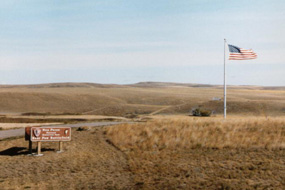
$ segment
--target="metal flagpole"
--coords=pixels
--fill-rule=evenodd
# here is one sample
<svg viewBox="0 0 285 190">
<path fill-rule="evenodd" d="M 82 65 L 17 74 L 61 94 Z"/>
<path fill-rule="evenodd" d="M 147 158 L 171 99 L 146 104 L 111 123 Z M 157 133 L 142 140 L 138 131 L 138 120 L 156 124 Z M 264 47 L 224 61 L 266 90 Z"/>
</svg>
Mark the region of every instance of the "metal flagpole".
<svg viewBox="0 0 285 190">
<path fill-rule="evenodd" d="M 224 41 L 224 119 L 226 119 L 226 110 L 227 112 L 226 107 L 226 45 L 227 43 L 225 38 Z"/>
</svg>

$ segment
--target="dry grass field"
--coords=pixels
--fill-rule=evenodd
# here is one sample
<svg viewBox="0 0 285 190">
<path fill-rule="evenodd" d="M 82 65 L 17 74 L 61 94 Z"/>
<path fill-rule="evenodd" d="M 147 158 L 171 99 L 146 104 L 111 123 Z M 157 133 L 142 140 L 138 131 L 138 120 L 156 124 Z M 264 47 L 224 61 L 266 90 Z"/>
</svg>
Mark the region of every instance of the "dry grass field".
<svg viewBox="0 0 285 190">
<path fill-rule="evenodd" d="M 143 189 L 285 189 L 285 118 L 275 118 L 241 117 L 229 118 L 226 122 L 221 118 L 211 118 L 175 117 L 166 117 L 157 119 L 141 124 L 124 124 L 107 128 L 105 133 L 111 142 L 128 156 L 131 171 L 135 174 L 134 179 Z"/>
<path fill-rule="evenodd" d="M 141 122 L 101 127 L 86 128 L 82 131 L 72 129 L 72 141 L 64 143 L 64 152 L 60 154 L 56 153 L 58 143 L 42 143 L 43 157 L 28 156 L 27 143 L 23 137 L 0 140 L 0 190 L 13 189 L 144 189 L 271 189 L 285 189 L 285 87 L 277 87 L 230 86 L 228 90 L 228 116 L 227 120 L 222 119 L 223 101 L 213 101 L 213 97 L 223 97 L 223 90 L 221 86 L 170 83 L 140 83 L 132 85 L 107 85 L 84 83 L 64 83 L 56 84 L 9 86 L 0 86 L 0 122 L 11 125 L 21 123 L 70 122 L 113 120 Z M 200 107 L 216 111 L 212 117 L 197 117 L 189 116 L 190 109 Z"/>
<path fill-rule="evenodd" d="M 277 149 L 285 149 L 285 117 L 272 118 L 256 117 L 231 117 L 224 121 L 221 117 L 211 118 L 206 118 L 178 116 L 162 116 L 143 124 L 121 124 L 121 125 L 108 128 L 107 134 L 118 147 L 123 150 L 132 149 L 140 150 L 142 151 L 170 149 L 186 149 L 198 147 L 209 148 L 215 148 L 219 149 L 226 148 L 246 148 L 250 147 L 254 148 Z"/>
<path fill-rule="evenodd" d="M 106 85 L 83 83 L 64 83 L 60 84 L 26 85 L 20 86 L 0 86 L 0 113 L 7 115 L 19 114 L 29 112 L 55 114 L 76 114 L 120 116 L 125 116 L 129 114 L 151 114 L 178 114 L 176 113 L 187 114 L 194 107 L 199 106 L 213 110 L 216 114 L 221 114 L 223 110 L 223 105 L 222 101 L 212 101 L 213 97 L 223 98 L 223 89 L 219 86 L 199 85 L 168 83 L 140 83 L 133 85 Z M 285 88 L 279 87 L 238 87 L 234 86 L 228 88 L 228 112 L 232 114 L 255 115 L 265 116 L 280 115 L 285 115 Z"/>
</svg>

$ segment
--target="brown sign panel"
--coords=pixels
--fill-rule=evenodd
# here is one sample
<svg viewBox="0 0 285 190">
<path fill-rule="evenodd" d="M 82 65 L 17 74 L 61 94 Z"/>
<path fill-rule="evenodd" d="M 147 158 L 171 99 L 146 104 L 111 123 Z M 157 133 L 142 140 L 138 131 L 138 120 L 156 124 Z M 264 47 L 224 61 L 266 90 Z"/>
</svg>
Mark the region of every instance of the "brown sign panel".
<svg viewBox="0 0 285 190">
<path fill-rule="evenodd" d="M 30 136 L 30 140 L 33 141 L 70 141 L 71 139 L 71 128 L 69 127 L 31 127 Z"/>
</svg>

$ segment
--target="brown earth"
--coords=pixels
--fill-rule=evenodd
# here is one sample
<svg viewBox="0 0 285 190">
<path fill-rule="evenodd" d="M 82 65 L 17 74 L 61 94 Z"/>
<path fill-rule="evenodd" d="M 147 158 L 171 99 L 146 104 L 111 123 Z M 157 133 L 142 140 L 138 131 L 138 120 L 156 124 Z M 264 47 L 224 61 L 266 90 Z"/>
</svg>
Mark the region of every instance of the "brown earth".
<svg viewBox="0 0 285 190">
<path fill-rule="evenodd" d="M 27 156 L 27 142 L 22 138 L 11 140 L 0 141 L 0 189 L 49 189 L 129 189 L 129 187 L 134 187 L 133 179 L 133 175 L 128 165 L 128 161 L 126 156 L 108 143 L 102 133 L 102 128 L 94 129 L 87 131 L 77 131 L 73 130 L 72 137 L 72 141 L 64 143 L 64 148 L 66 151 L 60 154 L 56 153 L 57 143 L 42 143 L 44 157 Z"/>
</svg>

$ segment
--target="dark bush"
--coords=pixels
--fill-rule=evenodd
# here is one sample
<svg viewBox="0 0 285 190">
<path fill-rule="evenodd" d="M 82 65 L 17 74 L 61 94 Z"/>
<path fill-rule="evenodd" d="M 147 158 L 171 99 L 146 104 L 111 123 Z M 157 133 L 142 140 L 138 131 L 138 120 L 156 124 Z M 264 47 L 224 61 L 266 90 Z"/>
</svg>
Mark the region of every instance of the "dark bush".
<svg viewBox="0 0 285 190">
<path fill-rule="evenodd" d="M 192 115 L 195 116 L 211 116 L 212 113 L 211 110 L 201 109 L 202 108 L 197 108 L 192 110 Z"/>
<path fill-rule="evenodd" d="M 81 126 L 83 127 L 79 127 L 78 126 L 77 131 L 89 131 L 90 129 L 90 127 L 86 126 Z"/>
</svg>

